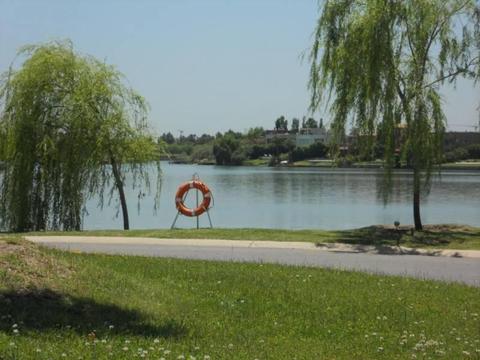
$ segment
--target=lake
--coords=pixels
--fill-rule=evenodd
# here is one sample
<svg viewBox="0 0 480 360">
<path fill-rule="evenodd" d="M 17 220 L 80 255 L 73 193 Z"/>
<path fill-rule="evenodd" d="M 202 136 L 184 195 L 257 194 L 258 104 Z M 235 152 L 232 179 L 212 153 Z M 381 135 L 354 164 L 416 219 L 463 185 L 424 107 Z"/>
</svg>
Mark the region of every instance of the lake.
<svg viewBox="0 0 480 360">
<path fill-rule="evenodd" d="M 142 201 L 140 212 L 137 211 L 138 191 L 133 191 L 127 186 L 127 197 L 131 229 L 170 228 L 176 213 L 174 199 L 177 188 L 181 183 L 192 178 L 195 172 L 210 188 L 214 196 L 214 207 L 209 211 L 214 227 L 231 228 L 245 227 L 295 229 L 348 229 L 377 224 L 392 224 L 397 219 L 403 224 L 413 224 L 412 209 L 412 180 L 409 171 L 397 171 L 393 177 L 393 190 L 389 203 L 385 206 L 379 190 L 383 182 L 383 170 L 371 169 L 326 169 L 304 168 L 232 167 L 190 165 L 174 165 L 162 162 L 163 179 L 160 204 L 157 214 L 153 214 L 153 196 L 146 195 Z M 480 226 L 480 171 L 443 171 L 441 177 L 434 177 L 430 194 L 423 199 L 421 209 L 423 223 L 454 223 Z M 84 217 L 84 229 L 122 229 L 122 219 L 114 204 L 101 210 L 96 205 L 98 200 L 92 199 L 87 202 L 88 215 Z M 180 216 L 176 227 L 189 228 L 196 226 L 196 219 Z M 200 226 L 208 227 L 208 219 L 204 214 L 200 219 Z M 196 197 L 192 191 L 186 203 L 193 205 Z"/>
</svg>

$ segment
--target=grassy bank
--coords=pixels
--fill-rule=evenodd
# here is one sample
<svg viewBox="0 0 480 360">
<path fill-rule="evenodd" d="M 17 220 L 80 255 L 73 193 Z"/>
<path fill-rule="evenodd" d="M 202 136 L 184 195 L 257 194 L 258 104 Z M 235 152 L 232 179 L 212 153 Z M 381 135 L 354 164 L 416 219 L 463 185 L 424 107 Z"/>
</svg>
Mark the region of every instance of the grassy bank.
<svg viewBox="0 0 480 360">
<path fill-rule="evenodd" d="M 432 358 L 459 359 L 479 356 L 480 289 L 463 286 L 393 277 L 383 277 L 350 272 L 271 265 L 206 262 L 133 257 L 73 254 L 38 248 L 14 238 L 1 238 L 0 246 L 0 359 L 130 359 L 134 358 L 165 359 L 391 359 Z"/>
<path fill-rule="evenodd" d="M 438 225 L 434 226 L 426 226 L 424 232 L 412 232 L 410 227 L 402 227 L 397 231 L 391 227 L 379 226 L 372 226 L 358 229 L 338 231 L 306 230 L 244 229 L 183 229 L 169 230 L 165 229 L 153 230 L 132 230 L 128 231 L 116 230 L 108 230 L 73 232 L 65 233 L 57 232 L 35 233 L 37 235 L 62 235 L 105 236 L 145 237 L 168 238 L 218 239 L 237 240 L 254 240 L 293 241 L 320 243 L 331 243 L 336 242 L 341 243 L 371 245 L 378 246 L 387 245 L 396 246 L 398 238 L 401 245 L 414 248 L 454 249 L 463 250 L 471 249 L 480 251 L 480 228 L 455 225 Z"/>
</svg>

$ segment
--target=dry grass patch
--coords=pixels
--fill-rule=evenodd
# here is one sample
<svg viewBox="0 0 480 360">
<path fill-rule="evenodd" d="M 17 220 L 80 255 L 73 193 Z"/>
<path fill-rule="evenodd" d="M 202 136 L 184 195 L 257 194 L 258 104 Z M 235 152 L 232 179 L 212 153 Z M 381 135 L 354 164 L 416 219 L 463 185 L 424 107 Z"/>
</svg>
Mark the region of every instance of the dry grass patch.
<svg viewBox="0 0 480 360">
<path fill-rule="evenodd" d="M 41 249 L 36 245 L 27 241 L 20 237 L 9 237 L 0 237 L 0 290 L 16 290 L 20 291 L 55 287 L 55 283 L 60 279 L 65 279 L 71 276 L 73 270 L 71 266 L 55 257 L 41 251 Z"/>
</svg>

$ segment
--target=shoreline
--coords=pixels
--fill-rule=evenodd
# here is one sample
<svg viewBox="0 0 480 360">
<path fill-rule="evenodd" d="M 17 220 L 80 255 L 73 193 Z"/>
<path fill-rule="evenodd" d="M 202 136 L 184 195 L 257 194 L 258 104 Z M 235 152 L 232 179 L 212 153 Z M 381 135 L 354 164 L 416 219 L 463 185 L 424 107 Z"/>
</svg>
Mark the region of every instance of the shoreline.
<svg viewBox="0 0 480 360">
<path fill-rule="evenodd" d="M 379 162 L 367 162 L 355 163 L 348 165 L 339 165 L 329 160 L 306 160 L 293 163 L 282 164 L 274 166 L 269 166 L 267 161 L 247 161 L 246 163 L 239 165 L 218 165 L 214 162 L 197 162 L 175 161 L 168 161 L 169 164 L 174 165 L 190 165 L 213 166 L 238 167 L 259 167 L 290 168 L 323 168 L 346 169 L 383 169 L 383 163 Z M 443 164 L 440 169 L 441 171 L 458 170 L 467 170 L 480 171 L 480 161 L 473 161 L 469 162 L 447 163 Z M 411 170 L 407 167 L 401 167 L 399 168 L 395 168 L 392 170 Z"/>
</svg>

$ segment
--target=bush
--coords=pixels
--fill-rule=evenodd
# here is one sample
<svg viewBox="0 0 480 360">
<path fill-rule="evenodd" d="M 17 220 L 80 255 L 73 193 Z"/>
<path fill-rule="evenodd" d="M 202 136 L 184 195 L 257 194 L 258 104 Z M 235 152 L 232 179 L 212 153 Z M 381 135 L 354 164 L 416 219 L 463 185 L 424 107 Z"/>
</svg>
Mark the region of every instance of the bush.
<svg viewBox="0 0 480 360">
<path fill-rule="evenodd" d="M 324 144 L 320 142 L 317 142 L 307 147 L 297 147 L 291 151 L 290 150 L 289 157 L 289 161 L 292 162 L 300 161 L 308 159 L 317 158 L 325 158 L 328 152 L 328 147 Z"/>
<path fill-rule="evenodd" d="M 446 162 L 454 162 L 464 160 L 468 158 L 469 158 L 469 152 L 464 148 L 458 148 L 454 150 L 446 153 L 445 152 L 444 158 Z"/>
<path fill-rule="evenodd" d="M 467 147 L 468 155 L 470 159 L 480 159 L 480 144 L 472 144 Z"/>
<path fill-rule="evenodd" d="M 206 144 L 202 145 L 198 145 L 194 147 L 191 156 L 191 160 L 195 162 L 198 162 L 204 160 L 211 160 L 213 157 L 213 146 L 210 144 Z"/>
</svg>

